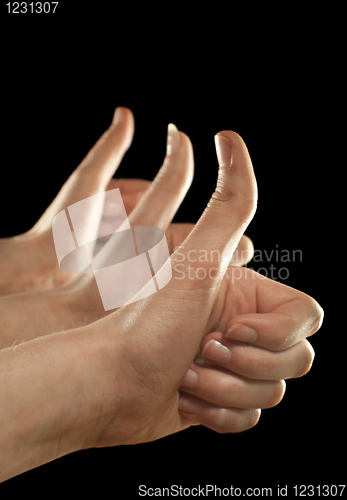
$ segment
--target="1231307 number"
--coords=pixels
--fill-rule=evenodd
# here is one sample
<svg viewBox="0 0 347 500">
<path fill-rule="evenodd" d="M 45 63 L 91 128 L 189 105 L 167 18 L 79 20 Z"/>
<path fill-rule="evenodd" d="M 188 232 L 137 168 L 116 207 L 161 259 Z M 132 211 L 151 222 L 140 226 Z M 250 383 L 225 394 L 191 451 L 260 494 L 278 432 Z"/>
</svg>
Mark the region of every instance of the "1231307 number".
<svg viewBox="0 0 347 500">
<path fill-rule="evenodd" d="M 322 496 L 323 497 L 341 497 L 344 491 L 346 485 L 320 485 L 316 486 L 312 485 L 293 485 L 294 493 L 295 497 L 299 496 L 300 497 L 311 497 L 313 496 L 318 497 Z"/>
<path fill-rule="evenodd" d="M 8 13 L 15 14 L 23 14 L 30 13 L 34 14 L 34 13 L 38 14 L 43 13 L 48 14 L 50 13 L 55 14 L 59 2 L 29 2 L 31 3 L 25 2 L 8 2 L 6 5 L 8 9 Z"/>
</svg>

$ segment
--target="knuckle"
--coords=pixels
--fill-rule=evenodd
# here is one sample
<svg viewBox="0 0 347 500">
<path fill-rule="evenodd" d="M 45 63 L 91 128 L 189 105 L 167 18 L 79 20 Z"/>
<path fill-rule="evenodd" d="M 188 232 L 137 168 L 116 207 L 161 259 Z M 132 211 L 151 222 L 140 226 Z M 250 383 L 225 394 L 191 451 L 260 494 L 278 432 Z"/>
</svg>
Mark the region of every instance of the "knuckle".
<svg viewBox="0 0 347 500">
<path fill-rule="evenodd" d="M 261 409 L 253 409 L 249 411 L 248 426 L 246 430 L 247 430 L 253 427 L 258 424 L 259 421 L 261 416 Z"/>
<path fill-rule="evenodd" d="M 247 225 L 254 215 L 257 208 L 257 200 L 254 198 L 248 198 L 231 188 L 217 186 L 209 201 L 208 206 L 210 209 L 225 210 L 226 208 L 225 204 L 229 204 L 232 203 L 234 208 L 232 216 L 237 217 L 240 223 Z"/>
<path fill-rule="evenodd" d="M 214 204 L 223 204 L 230 201 L 232 198 L 232 194 L 228 191 L 224 189 L 222 189 L 217 186 L 217 187 L 213 193 L 210 200 L 211 205 Z"/>
<path fill-rule="evenodd" d="M 255 426 L 259 421 L 261 414 L 261 409 L 241 409 L 235 408 L 231 409 L 219 408 L 214 414 L 213 421 L 211 427 L 214 430 L 219 433 L 240 433 L 245 431 Z"/>
<path fill-rule="evenodd" d="M 269 349 L 277 352 L 286 349 L 295 343 L 300 338 L 311 336 L 319 330 L 322 324 L 324 316 L 324 312 L 322 308 L 315 299 L 306 295 L 304 298 L 300 297 L 300 305 L 299 312 L 290 318 L 290 333 L 284 337 L 282 330 L 280 329 L 274 332 L 267 346 Z"/>
<path fill-rule="evenodd" d="M 285 392 L 286 386 L 286 384 L 284 380 L 277 380 L 279 381 L 275 381 L 271 382 L 271 386 L 269 388 L 267 399 L 267 400 L 263 408 L 270 408 L 275 406 L 280 403 L 280 402 L 283 398 Z"/>
<path fill-rule="evenodd" d="M 259 422 L 261 414 L 261 410 L 259 409 L 250 409 L 248 410 L 244 410 L 243 413 L 242 418 L 240 418 L 239 424 L 234 431 L 235 432 L 243 432 L 250 429 L 255 426 Z"/>
<path fill-rule="evenodd" d="M 298 378 L 303 376 L 308 373 L 312 366 L 314 360 L 315 354 L 315 352 L 313 348 L 310 343 L 306 340 L 302 341 L 302 347 L 301 362 L 298 366 L 297 371 L 294 377 L 294 378 Z"/>
<path fill-rule="evenodd" d="M 312 335 L 317 332 L 320 328 L 322 324 L 324 316 L 324 311 L 317 301 L 310 296 L 302 293 L 301 301 L 300 314 L 296 319 L 301 322 L 300 327 L 305 333 L 305 337 Z"/>
<path fill-rule="evenodd" d="M 317 301 L 312 298 L 310 298 L 309 309 L 310 310 L 311 326 L 312 334 L 319 330 L 322 325 L 324 316 L 324 311 Z"/>
<path fill-rule="evenodd" d="M 279 328 L 276 333 L 273 336 L 270 342 L 269 348 L 274 351 L 276 352 L 281 351 L 287 348 L 291 340 L 291 335 L 285 336 L 284 337 L 282 332 Z"/>
</svg>

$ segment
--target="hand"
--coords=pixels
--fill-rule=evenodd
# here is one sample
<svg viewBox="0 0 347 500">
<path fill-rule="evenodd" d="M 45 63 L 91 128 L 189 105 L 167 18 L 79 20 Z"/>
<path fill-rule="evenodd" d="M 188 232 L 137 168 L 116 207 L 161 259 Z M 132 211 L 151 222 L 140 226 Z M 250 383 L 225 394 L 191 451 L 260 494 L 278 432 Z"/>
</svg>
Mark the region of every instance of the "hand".
<svg viewBox="0 0 347 500">
<path fill-rule="evenodd" d="M 179 403 L 180 413 L 191 421 L 200 423 L 220 432 L 225 432 L 245 430 L 256 423 L 260 415 L 258 408 L 267 408 L 275 405 L 283 398 L 285 384 L 279 379 L 302 375 L 308 371 L 312 362 L 312 350 L 303 338 L 314 333 L 320 326 L 322 319 L 322 310 L 314 300 L 302 293 L 267 279 L 248 269 L 227 268 L 228 263 L 239 238 L 254 213 L 256 200 L 256 185 L 247 151 L 240 138 L 235 134 L 224 132 L 227 140 L 221 139 L 219 183 L 211 201 L 196 227 L 179 250 L 191 267 L 190 277 L 187 272 L 184 280 L 172 280 L 152 305 L 158 308 L 152 317 L 160 317 L 160 326 L 165 324 L 164 331 L 153 332 L 151 320 L 147 321 L 148 327 L 136 323 L 140 316 L 136 314 L 131 324 L 132 349 L 124 349 L 129 358 L 139 380 L 145 380 L 145 386 L 157 396 L 163 394 L 170 399 L 164 388 L 165 375 L 176 380 L 172 367 L 177 367 L 189 352 L 191 357 L 194 350 L 189 348 L 194 338 L 207 336 L 201 344 L 205 356 L 209 353 L 208 343 L 216 330 L 227 331 L 229 336 L 254 345 L 243 344 L 244 352 L 240 354 L 240 347 L 233 360 L 224 360 L 220 364 L 234 371 L 232 375 L 224 369 L 211 366 L 190 365 L 195 373 L 185 374 L 181 384 L 191 396 L 184 396 Z M 166 428 L 181 429 L 184 424 L 177 416 L 177 394 L 173 389 L 171 414 L 168 403 L 164 405 Z M 210 256 L 217 249 L 222 259 L 212 257 L 205 269 L 206 273 L 201 273 L 201 264 L 188 259 L 190 251 L 203 248 Z M 146 440 L 152 439 L 152 431 L 156 437 L 163 417 L 155 412 L 149 416 L 146 428 Z M 230 169 L 226 164 L 226 153 L 231 146 L 233 153 L 233 164 Z M 165 299 L 165 317 L 159 315 L 160 307 L 164 308 Z M 137 344 L 141 346 L 139 354 L 135 354 Z M 141 330 L 141 335 L 136 336 L 136 326 Z M 160 380 L 156 375 L 152 378 L 150 373 L 160 373 Z M 178 251 L 171 257 L 174 264 Z M 140 315 L 147 313 L 144 305 Z M 146 406 L 151 397 L 144 399 Z M 119 317 L 126 312 L 119 310 Z M 166 383 L 172 388 L 173 381 Z M 149 361 L 151 369 L 146 372 Z"/>
<path fill-rule="evenodd" d="M 60 285 L 71 279 L 72 275 L 61 270 L 58 265 L 52 237 L 52 219 L 63 209 L 81 200 L 103 191 L 117 187 L 121 189 L 123 201 L 128 214 L 132 211 L 150 186 L 149 181 L 135 180 L 123 180 L 115 181 L 111 179 L 131 143 L 134 130 L 134 119 L 130 110 L 119 106 L 115 112 L 111 126 L 103 135 L 64 185 L 55 199 L 32 229 L 21 235 L 0 240 L 0 296 L 38 290 L 47 290 Z M 252 244 L 247 238 L 242 244 L 252 251 Z M 170 231 L 174 233 L 176 229 L 181 230 L 180 226 L 174 226 Z"/>
<path fill-rule="evenodd" d="M 31 230 L 21 235 L 11 238 L 0 240 L 0 295 L 7 295 L 26 291 L 45 290 L 60 285 L 70 279 L 71 275 L 62 271 L 58 265 L 52 237 L 52 221 L 55 215 L 68 206 L 94 194 L 106 190 L 114 171 L 131 143 L 133 132 L 133 118 L 131 112 L 124 108 L 117 108 L 111 126 L 64 185 L 54 201 Z"/>
<path fill-rule="evenodd" d="M 174 268 L 178 250 L 172 254 L 173 278 L 164 288 L 142 300 L 123 307 L 94 323 L 71 331 L 53 334 L 2 352 L 0 373 L 7 375 L 1 382 L 3 403 L 0 416 L 3 432 L 0 450 L 8 450 L 4 478 L 77 449 L 151 441 L 189 427 L 195 419 L 207 421 L 205 425 L 221 431 L 246 429 L 256 424 L 260 412 L 250 409 L 250 400 L 256 396 L 255 383 L 239 376 L 239 387 L 235 386 L 239 407 L 234 409 L 236 399 L 228 387 L 228 400 L 205 402 L 201 410 L 187 413 L 180 410 L 179 389 L 204 337 L 216 331 L 226 331 L 230 326 L 241 322 L 251 328 L 257 328 L 257 336 L 252 338 L 248 330 L 234 329 L 232 336 L 252 343 L 267 348 L 289 348 L 304 336 L 312 333 L 319 328 L 322 318 L 322 310 L 314 300 L 283 285 L 265 280 L 251 270 L 242 270 L 242 278 L 229 287 L 226 275 L 232 254 L 255 211 L 257 194 L 254 174 L 246 147 L 240 137 L 224 130 L 219 136 L 220 145 L 219 158 L 220 167 L 217 188 L 200 220 L 179 248 L 187 263 L 190 250 L 218 250 L 220 259 L 213 257 L 206 265 L 206 272 L 202 279 L 195 273 L 203 264 L 191 262 L 194 271 L 182 279 Z M 282 398 L 283 388 L 276 382 L 259 380 L 257 388 L 261 388 L 260 406 L 274 404 Z M 302 325 L 285 315 L 293 312 L 288 302 L 294 300 L 299 309 Z M 6 383 L 8 379 L 15 380 L 19 402 L 13 407 L 13 385 Z M 289 335 L 280 341 L 276 323 L 285 327 Z M 17 437 L 12 448 L 8 443 L 8 435 Z M 158 274 L 164 273 L 171 262 L 167 261 Z M 21 414 L 28 415 L 24 422 L 18 423 Z M 233 367 L 237 369 L 238 358 L 236 354 Z M 231 152 L 233 165 L 229 169 Z"/>
<path fill-rule="evenodd" d="M 281 401 L 285 390 L 285 379 L 303 376 L 310 370 L 314 357 L 314 352 L 311 345 L 305 338 L 315 333 L 320 326 L 322 318 L 322 311 L 315 301 L 305 294 L 244 268 L 229 268 L 223 285 L 225 290 L 222 314 L 217 319 L 212 332 L 205 336 L 200 346 L 201 356 L 197 361 L 192 363 L 181 385 L 182 394 L 180 404 L 181 412 L 195 422 L 220 432 L 236 432 L 247 429 L 247 420 L 234 418 L 241 413 L 240 408 L 253 409 L 260 418 L 260 409 L 274 406 Z"/>
<path fill-rule="evenodd" d="M 93 275 L 74 275 L 64 272 L 59 268 L 53 242 L 51 223 L 55 215 L 72 203 L 103 190 L 106 184 L 108 189 L 119 188 L 131 226 L 148 225 L 160 227 L 165 231 L 170 253 L 185 240 L 193 228 L 194 224 L 170 224 L 190 186 L 194 170 L 192 146 L 189 139 L 185 134 L 175 131 L 174 142 L 170 143 L 169 151 L 162 166 L 153 182 L 136 179 L 109 179 L 121 160 L 130 143 L 133 133 L 133 117 L 131 111 L 126 108 L 117 108 L 113 123 L 66 183 L 55 200 L 33 229 L 26 234 L 11 241 L 12 255 L 3 265 L 8 264 L 9 276 L 13 265 L 20 269 L 17 278 L 12 277 L 9 285 L 2 289 L 3 293 L 13 293 L 0 299 L 0 309 L 3 325 L 0 341 L 0 348 L 58 331 L 74 328 L 91 323 L 107 315 L 101 302 L 100 295 Z M 253 246 L 251 240 L 243 235 L 231 261 L 233 265 L 243 265 L 253 257 Z M 111 240 L 104 247 L 116 252 Z M 14 294 L 18 287 L 21 291 L 29 289 L 31 293 Z M 18 315 L 17 310 L 21 310 L 22 314 Z M 177 146 L 173 154 L 173 145 Z M 104 215 L 108 215 L 106 206 Z"/>
</svg>

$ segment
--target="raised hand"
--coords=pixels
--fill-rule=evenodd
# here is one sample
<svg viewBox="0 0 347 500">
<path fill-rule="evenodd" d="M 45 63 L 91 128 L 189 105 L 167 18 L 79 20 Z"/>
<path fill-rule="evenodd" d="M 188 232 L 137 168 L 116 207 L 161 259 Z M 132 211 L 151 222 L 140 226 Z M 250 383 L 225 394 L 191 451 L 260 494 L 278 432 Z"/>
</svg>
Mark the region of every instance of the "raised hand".
<svg viewBox="0 0 347 500">
<path fill-rule="evenodd" d="M 91 323 L 106 315 L 95 280 L 94 275 L 72 275 L 59 269 L 53 242 L 51 223 L 55 215 L 78 199 L 95 194 L 108 182 L 107 189 L 119 188 L 131 226 L 146 225 L 161 227 L 166 233 L 170 254 L 187 237 L 193 228 L 194 224 L 170 224 L 190 186 L 194 170 L 192 146 L 188 137 L 173 126 L 168 137 L 168 151 L 162 166 L 153 182 L 136 179 L 108 179 L 118 165 L 131 139 L 133 127 L 132 113 L 126 108 L 119 108 L 121 112 L 116 112 L 117 119 L 66 183 L 55 200 L 31 232 L 18 245 L 19 252 L 14 250 L 8 264 L 9 269 L 17 262 L 18 266 L 18 280 L 11 281 L 9 285 L 13 293 L 20 280 L 21 266 L 16 259 L 25 264 L 23 271 L 28 281 L 24 288 L 29 288 L 31 292 L 9 295 L 0 299 L 0 309 L 3 322 L 3 326 L 0 336 L 0 348 L 54 332 L 74 328 Z M 233 265 L 243 265 L 252 258 L 253 246 L 249 238 L 243 236 L 232 261 Z M 117 249 L 112 243 L 112 237 L 101 252 L 108 249 L 109 253 L 116 253 Z M 111 216 L 106 205 L 102 222 L 107 224 L 107 217 Z M 29 272 L 34 281 L 30 281 Z M 49 266 L 44 268 L 49 260 Z"/>
<path fill-rule="evenodd" d="M 118 107 L 115 112 L 111 126 L 104 134 L 63 186 L 55 199 L 32 229 L 21 235 L 11 238 L 0 240 L 0 295 L 14 294 L 27 291 L 46 290 L 66 282 L 71 276 L 59 268 L 55 252 L 52 235 L 52 220 L 60 211 L 74 203 L 106 189 L 123 156 L 129 147 L 132 141 L 134 126 L 132 113 L 126 108 Z"/>
<path fill-rule="evenodd" d="M 255 424 L 259 417 L 259 408 L 273 406 L 281 400 L 284 392 L 284 383 L 275 379 L 278 375 L 295 376 L 308 370 L 311 361 L 307 353 L 301 357 L 302 366 L 279 369 L 280 357 L 293 360 L 292 355 L 267 352 L 259 356 L 260 347 L 275 350 L 291 348 L 297 352 L 307 349 L 294 346 L 319 328 L 322 318 L 322 309 L 313 299 L 283 285 L 267 280 L 250 270 L 243 269 L 241 279 L 232 281 L 227 277 L 235 268 L 228 269 L 228 265 L 241 237 L 256 210 L 257 190 L 251 162 L 246 148 L 241 138 L 232 132 L 224 131 L 216 136 L 220 168 L 217 187 L 205 211 L 194 229 L 180 247 L 179 252 L 192 267 L 182 280 L 174 272 L 173 279 L 163 290 L 139 303 L 126 306 L 103 320 L 106 331 L 117 317 L 117 326 L 125 325 L 115 336 L 115 346 L 123 345 L 120 372 L 127 370 L 127 379 L 123 386 L 142 387 L 129 405 L 123 405 L 114 423 L 103 434 L 99 444 L 106 445 L 105 436 L 112 441 L 122 435 L 121 442 L 136 442 L 154 439 L 183 428 L 195 421 L 221 432 L 245 430 Z M 230 361 L 233 374 L 223 368 L 191 364 L 202 340 L 202 350 L 216 331 L 228 332 L 233 337 L 258 346 L 258 371 L 248 361 L 243 368 L 242 354 Z M 205 273 L 201 273 L 202 262 L 195 264 L 188 259 L 189 252 L 202 249 L 212 257 L 205 267 Z M 183 385 L 189 394 L 180 399 L 177 389 Z M 257 360 L 255 347 L 247 346 L 250 358 Z M 127 417 L 123 435 L 121 423 L 124 407 Z M 132 424 L 139 431 L 128 434 L 127 429 Z M 130 407 L 141 408 L 141 417 L 137 412 L 131 413 Z M 256 381 L 247 377 L 257 372 Z M 179 250 L 172 255 L 173 265 Z M 195 372 L 186 374 L 188 366 Z M 215 387 L 224 388 L 216 392 Z M 131 345 L 126 343 L 131 337 Z"/>
<path fill-rule="evenodd" d="M 253 170 L 247 150 L 241 138 L 232 132 L 223 131 L 216 138 L 220 165 L 217 188 L 198 223 L 158 273 L 165 273 L 167 266 L 172 266 L 173 278 L 164 288 L 140 301 L 128 304 L 96 322 L 70 331 L 52 334 L 2 351 L 0 359 L 0 381 L 2 405 L 0 410 L 1 434 L 0 458 L 2 479 L 6 478 L 78 449 L 145 442 L 182 430 L 199 421 L 220 432 L 245 430 L 259 420 L 259 410 L 254 408 L 254 398 L 258 407 L 275 405 L 283 396 L 283 384 L 271 378 L 294 373 L 279 369 L 277 354 L 281 356 L 319 328 L 322 320 L 322 309 L 313 299 L 282 285 L 262 279 L 255 273 L 245 269 L 241 278 L 229 286 L 226 274 L 236 269 L 228 267 L 233 253 L 256 208 L 257 192 Z M 187 382 L 187 373 L 200 347 L 204 355 L 211 354 L 211 336 L 216 340 L 218 330 L 251 345 L 252 353 L 250 357 L 263 370 L 255 382 L 246 377 L 254 368 L 251 361 L 243 365 L 240 344 L 236 344 L 234 356 L 219 362 L 224 368 L 193 365 L 198 377 L 196 387 L 188 390 L 191 394 L 180 400 L 180 387 Z M 189 251 L 200 249 L 218 251 L 218 257 L 207 264 L 202 278 L 195 273 L 181 277 L 174 268 L 178 252 L 188 261 Z M 206 392 L 206 370 L 213 370 L 226 389 L 226 394 L 221 396 Z M 235 381 L 230 386 L 225 367 L 235 370 Z M 308 367 L 307 359 L 295 373 L 302 374 Z M 262 360 L 258 349 L 271 349 Z M 261 376 L 271 377 L 265 382 Z"/>
</svg>

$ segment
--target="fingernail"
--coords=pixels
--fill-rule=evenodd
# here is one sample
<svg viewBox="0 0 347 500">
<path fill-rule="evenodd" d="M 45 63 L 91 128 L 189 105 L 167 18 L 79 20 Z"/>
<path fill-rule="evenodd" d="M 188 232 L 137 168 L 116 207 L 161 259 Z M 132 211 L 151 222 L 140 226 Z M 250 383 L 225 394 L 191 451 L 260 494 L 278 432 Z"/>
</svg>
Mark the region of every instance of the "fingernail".
<svg viewBox="0 0 347 500">
<path fill-rule="evenodd" d="M 220 167 L 223 166 L 227 166 L 231 167 L 232 163 L 232 152 L 231 143 L 229 139 L 228 138 L 218 134 L 214 136 L 215 142 L 215 144 L 218 162 Z"/>
<path fill-rule="evenodd" d="M 212 338 L 205 346 L 201 354 L 204 358 L 223 364 L 227 363 L 231 357 L 231 353 L 229 349 L 225 346 L 224 346 L 219 342 L 213 339 Z"/>
<path fill-rule="evenodd" d="M 226 332 L 225 336 L 228 338 L 233 338 L 231 339 L 247 342 L 252 342 L 256 341 L 257 337 L 257 332 L 253 329 L 245 325 L 241 324 L 235 324 Z"/>
<path fill-rule="evenodd" d="M 182 382 L 181 386 L 189 389 L 193 389 L 196 387 L 198 380 L 198 375 L 194 370 L 190 369 L 189 369 L 186 374 Z"/>
<path fill-rule="evenodd" d="M 122 116 L 123 112 L 123 111 L 122 107 L 117 107 L 114 114 L 112 122 L 113 125 L 116 124 L 121 121 Z"/>
<path fill-rule="evenodd" d="M 183 395 L 180 400 L 179 403 L 179 409 L 188 413 L 191 413 L 195 414 L 199 413 L 202 407 L 201 404 L 191 399 L 187 396 Z"/>
<path fill-rule="evenodd" d="M 167 133 L 167 148 L 166 152 L 167 156 L 171 155 L 172 154 L 177 150 L 179 143 L 179 135 L 177 127 L 172 123 L 169 123 Z"/>
<path fill-rule="evenodd" d="M 200 353 L 195 357 L 194 362 L 200 365 L 205 365 L 207 361 L 202 357 Z"/>
</svg>

